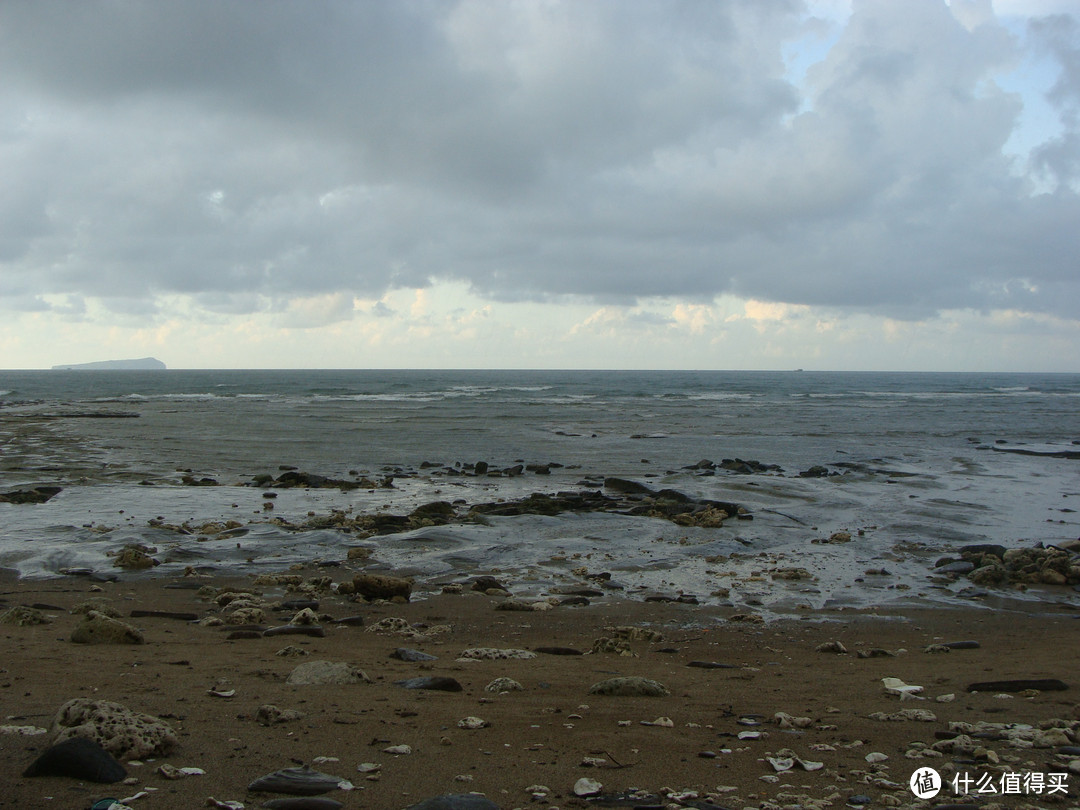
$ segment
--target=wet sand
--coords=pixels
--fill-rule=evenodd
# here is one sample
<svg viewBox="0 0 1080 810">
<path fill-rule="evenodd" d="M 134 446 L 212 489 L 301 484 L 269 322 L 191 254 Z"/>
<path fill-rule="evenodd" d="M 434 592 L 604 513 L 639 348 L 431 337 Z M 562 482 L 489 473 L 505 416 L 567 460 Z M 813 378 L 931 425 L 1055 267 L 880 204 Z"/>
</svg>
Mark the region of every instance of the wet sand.
<svg viewBox="0 0 1080 810">
<path fill-rule="evenodd" d="M 497 610 L 507 597 L 468 591 L 417 598 L 409 603 L 356 603 L 328 590 L 317 595 L 325 636 L 227 637 L 238 628 L 159 617 L 131 617 L 132 611 L 174 611 L 221 618 L 227 613 L 212 600 L 212 589 L 254 590 L 266 601 L 264 627 L 288 623 L 294 611 L 274 611 L 273 604 L 305 596 L 240 578 L 197 580 L 210 591 L 165 587 L 185 580 L 165 578 L 97 584 L 72 579 L 0 582 L 0 608 L 37 604 L 52 621 L 38 626 L 0 625 L 0 724 L 48 728 L 59 706 L 75 697 L 111 701 L 165 720 L 177 733 L 178 745 L 168 754 L 126 765 L 131 784 L 100 785 L 66 777 L 25 778 L 21 775 L 52 737 L 0 734 L 0 807 L 87 808 L 100 797 L 130 798 L 135 808 L 196 808 L 212 797 L 258 807 L 279 795 L 247 791 L 248 783 L 274 770 L 305 764 L 351 781 L 356 789 L 330 794 L 348 808 L 400 809 L 439 794 L 481 792 L 499 807 L 571 808 L 599 803 L 573 795 L 574 783 L 585 777 L 601 783 L 601 798 L 639 789 L 652 796 L 637 806 L 843 807 L 852 797 L 873 807 L 996 801 L 1006 806 L 1078 807 L 1080 772 L 1065 778 L 1069 792 L 1001 794 L 1002 774 L 1067 773 L 1074 756 L 1055 747 L 1031 748 L 984 736 L 976 749 L 914 759 L 905 754 L 940 742 L 953 721 L 1055 725 L 1080 746 L 1080 671 L 1075 660 L 1079 616 L 1059 606 L 1031 607 L 1027 612 L 955 609 L 809 611 L 803 617 L 765 624 L 738 620 L 731 608 L 635 601 L 610 596 L 542 611 Z M 68 611 L 90 597 L 99 597 L 144 634 L 144 644 L 76 644 L 69 638 L 83 617 Z M 632 657 L 604 651 L 582 655 L 540 653 L 527 660 L 458 661 L 466 648 L 569 648 L 586 653 L 614 627 L 636 627 L 661 632 L 662 640 L 629 640 Z M 954 797 L 947 788 L 930 804 L 917 801 L 907 785 L 914 770 L 928 765 L 945 774 L 993 775 L 999 793 Z M 365 671 L 371 683 L 300 687 L 285 682 L 294 667 L 312 660 L 344 661 Z M 666 685 L 668 697 L 591 696 L 590 685 L 615 676 L 644 676 Z M 1062 679 L 1070 689 L 1032 693 L 967 692 L 970 683 L 1019 679 Z M 462 692 L 407 690 L 393 682 L 419 676 L 449 676 L 461 683 Z M 923 687 L 924 700 L 902 700 L 882 687 L 886 676 Z M 268 704 L 301 712 L 302 718 L 280 723 L 259 722 L 259 707 Z M 390 616 L 403 619 L 422 633 L 411 637 L 368 629 Z M 784 758 L 783 748 L 821 769 L 777 771 L 766 757 Z M 928 709 L 935 720 L 881 720 L 871 714 Z M 203 769 L 206 774 L 168 780 L 156 770 L 162 764 Z M 496 695 L 483 688 L 496 677 L 512 677 L 525 689 Z M 389 657 L 399 646 L 424 651 L 438 660 L 414 663 Z M 928 645 L 975 640 L 976 648 L 927 653 Z M 365 626 L 329 624 L 326 619 L 360 615 Z M 831 640 L 844 644 L 847 655 L 816 650 Z M 775 721 L 778 711 L 799 719 L 792 729 Z M 291 644 L 309 655 L 288 657 L 275 654 Z M 459 728 L 465 717 L 482 718 L 483 728 Z M 345 571 L 303 571 L 343 581 Z M 410 745 L 411 755 L 384 753 L 384 748 Z M 874 649 L 893 653 L 862 658 L 856 652 Z M 379 770 L 361 774 L 360 763 L 377 763 Z M 740 732 L 759 733 L 758 739 L 738 739 Z"/>
</svg>

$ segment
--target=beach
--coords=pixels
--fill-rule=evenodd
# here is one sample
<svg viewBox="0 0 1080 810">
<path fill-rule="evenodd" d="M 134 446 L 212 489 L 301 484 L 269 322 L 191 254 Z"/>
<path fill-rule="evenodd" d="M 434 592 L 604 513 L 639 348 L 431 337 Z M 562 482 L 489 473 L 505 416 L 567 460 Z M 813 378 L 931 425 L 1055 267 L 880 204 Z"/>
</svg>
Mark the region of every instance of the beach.
<svg viewBox="0 0 1080 810">
<path fill-rule="evenodd" d="M 775 808 L 987 806 L 1076 807 L 1080 774 L 1075 653 L 1080 580 L 1075 474 L 1080 378 L 1075 375 L 461 372 L 23 372 L 4 377 L 0 425 L 0 806 L 86 809 L 108 797 L 132 808 L 257 807 L 476 810 L 597 806 Z M 330 792 L 306 798 L 272 791 L 297 786 Z M 108 751 L 62 738 L 97 739 Z M 427 804 L 437 796 L 485 796 Z"/>
<path fill-rule="evenodd" d="M 1074 653 L 1078 614 L 1061 604 L 1011 609 L 813 610 L 800 617 L 764 623 L 734 608 L 636 600 L 620 595 L 517 600 L 504 592 L 473 590 L 469 580 L 407 601 L 365 600 L 335 592 L 353 573 L 339 567 L 282 572 L 284 577 L 165 577 L 99 582 L 78 578 L 3 582 L 3 607 L 35 606 L 47 624 L 0 626 L 4 655 L 0 671 L 5 725 L 48 729 L 60 706 L 76 698 L 111 702 L 167 723 L 176 736 L 168 751 L 124 762 L 128 781 L 105 785 L 69 777 L 20 775 L 51 742 L 51 734 L 0 734 L 3 806 L 84 808 L 107 796 L 139 808 L 204 807 L 210 797 L 254 807 L 285 795 L 248 790 L 249 783 L 276 770 L 307 765 L 352 784 L 328 794 L 346 807 L 400 809 L 443 794 L 481 793 L 499 807 L 759 807 L 922 806 L 995 802 L 1006 806 L 1077 807 L 1079 719 Z M 143 643 L 74 643 L 71 634 L 94 608 L 138 629 Z M 311 661 L 340 662 L 362 670 L 367 680 L 339 685 L 295 685 L 287 680 L 297 667 Z M 616 677 L 642 677 L 662 684 L 668 695 L 590 695 L 591 686 Z M 1014 679 L 1060 679 L 1066 691 L 966 691 L 973 684 Z M 264 630 L 297 620 L 297 601 L 316 602 L 315 623 L 324 635 L 275 635 Z M 947 782 L 937 799 L 920 803 L 908 786 L 913 772 L 928 765 Z M 997 794 L 954 795 L 947 783 L 954 775 L 996 785 Z M 404 688 L 398 681 L 422 677 L 452 678 L 461 691 Z M 460 660 L 467 650 L 525 650 L 531 657 Z M 1027 724 L 1027 741 L 1002 725 L 980 727 L 974 737 L 956 723 Z M 885 677 L 923 688 L 908 700 L 885 689 Z M 496 677 L 516 680 L 521 690 L 485 692 Z M 416 662 L 391 657 L 401 647 L 436 657 Z M 205 771 L 178 779 L 161 774 L 164 765 Z M 404 744 L 412 753 L 387 753 Z"/>
</svg>

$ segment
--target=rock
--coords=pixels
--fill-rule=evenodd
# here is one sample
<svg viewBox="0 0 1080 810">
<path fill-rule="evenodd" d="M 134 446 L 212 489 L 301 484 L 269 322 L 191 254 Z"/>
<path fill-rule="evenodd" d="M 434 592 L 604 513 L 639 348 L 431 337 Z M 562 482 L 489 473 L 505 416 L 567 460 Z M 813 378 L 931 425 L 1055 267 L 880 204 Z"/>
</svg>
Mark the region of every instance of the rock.
<svg viewBox="0 0 1080 810">
<path fill-rule="evenodd" d="M 23 626 L 30 626 L 50 623 L 50 621 L 42 611 L 31 607 L 21 606 L 15 606 L 3 612 L 0 616 L 0 624 L 4 625 Z"/>
<path fill-rule="evenodd" d="M 143 644 L 144 640 L 142 633 L 134 627 L 124 622 L 109 617 L 100 612 L 91 610 L 86 615 L 80 624 L 76 626 L 71 635 L 70 640 L 75 643 L 96 644 Z"/>
<path fill-rule="evenodd" d="M 576 796 L 585 797 L 598 795 L 602 791 L 603 785 L 596 780 L 584 777 L 575 782 L 573 788 L 573 792 Z"/>
<path fill-rule="evenodd" d="M 325 630 L 321 625 L 315 624 L 291 624 L 267 628 L 266 630 L 262 631 L 261 635 L 265 637 L 272 637 L 282 635 L 301 635 L 310 637 L 323 638 L 326 636 Z"/>
<path fill-rule="evenodd" d="M 310 652 L 294 645 L 290 645 L 279 650 L 275 654 L 276 656 L 285 657 L 301 657 L 310 655 Z"/>
<path fill-rule="evenodd" d="M 30 489 L 9 491 L 5 493 L 0 493 L 0 502 L 16 504 L 38 504 L 46 502 L 63 490 L 58 486 L 38 486 Z"/>
<path fill-rule="evenodd" d="M 366 599 L 392 599 L 398 596 L 406 601 L 410 599 L 413 581 L 410 579 L 377 574 L 357 574 L 353 579 L 354 593 Z"/>
<path fill-rule="evenodd" d="M 655 495 L 656 491 L 645 485 L 635 481 L 616 477 L 609 477 L 604 479 L 604 487 L 615 492 L 630 494 Z"/>
<path fill-rule="evenodd" d="M 710 661 L 696 661 L 691 661 L 686 664 L 687 667 L 710 669 L 736 669 L 740 668 L 739 665 L 733 664 Z"/>
<path fill-rule="evenodd" d="M 476 730 L 485 728 L 490 724 L 481 718 L 474 716 L 469 716 L 458 721 L 457 726 L 460 728 L 470 730 Z"/>
<path fill-rule="evenodd" d="M 503 611 L 521 611 L 521 612 L 550 610 L 553 606 L 553 604 L 544 600 L 540 600 L 532 602 L 527 602 L 511 598 L 496 605 L 495 609 Z"/>
<path fill-rule="evenodd" d="M 621 639 L 615 639 L 606 637 L 602 637 L 595 640 L 590 650 L 590 654 L 596 654 L 611 653 L 622 656 L 629 657 L 636 657 L 628 641 Z"/>
<path fill-rule="evenodd" d="M 396 744 L 381 750 L 385 753 L 393 755 L 412 755 L 412 747 L 406 744 Z"/>
<path fill-rule="evenodd" d="M 190 622 L 196 621 L 200 618 L 198 614 L 190 612 L 167 611 L 161 610 L 149 610 L 133 609 L 129 614 L 131 618 L 164 618 L 181 621 Z M 99 609 L 100 612 L 106 612 L 106 614 L 112 616 L 112 614 Z M 118 610 L 116 615 L 119 616 Z"/>
<path fill-rule="evenodd" d="M 839 641 L 830 641 L 818 645 L 814 650 L 818 652 L 840 654 L 847 654 L 848 652 L 847 648 Z"/>
<path fill-rule="evenodd" d="M 799 717 L 793 716 L 785 712 L 780 711 L 774 714 L 773 721 L 781 728 L 788 729 L 799 728 L 803 729 L 811 727 L 815 721 L 812 718 L 804 716 Z"/>
<path fill-rule="evenodd" d="M 235 625 L 257 625 L 262 623 L 265 619 L 265 613 L 262 608 L 251 605 L 245 605 L 237 607 L 230 606 L 230 613 L 226 616 L 224 620 L 226 624 Z"/>
<path fill-rule="evenodd" d="M 406 619 L 398 617 L 386 617 L 365 628 L 366 632 L 378 633 L 383 632 L 394 633 L 404 635 L 419 635 L 419 632 L 412 627 Z"/>
<path fill-rule="evenodd" d="M 296 710 L 290 709 L 283 709 L 271 704 L 263 704 L 257 709 L 256 716 L 256 721 L 265 725 L 269 725 L 293 721 L 303 718 L 304 714 Z"/>
<path fill-rule="evenodd" d="M 41 776 L 65 776 L 81 780 L 109 784 L 118 782 L 126 778 L 127 774 L 122 765 L 96 741 L 83 737 L 72 737 L 48 748 L 23 772 L 22 776 L 30 778 Z"/>
<path fill-rule="evenodd" d="M 894 713 L 878 712 L 874 712 L 867 716 L 872 719 L 881 721 L 900 722 L 909 721 L 932 722 L 936 722 L 937 718 L 934 713 L 924 709 L 902 709 Z"/>
<path fill-rule="evenodd" d="M 166 763 L 161 765 L 156 769 L 156 773 L 170 780 L 179 780 L 194 775 L 205 775 L 204 769 L 193 767 L 186 767 L 180 768 Z"/>
<path fill-rule="evenodd" d="M 1041 691 L 1063 691 L 1069 689 L 1068 685 L 1058 679 L 1017 679 L 1015 680 L 1008 680 L 972 683 L 967 688 L 967 692 L 983 692 L 987 691 L 998 692 L 1020 692 L 1030 689 Z"/>
<path fill-rule="evenodd" d="M 150 756 L 160 756 L 169 753 L 177 744 L 177 738 L 173 730 L 167 723 L 153 716 L 134 712 L 117 703 L 79 698 L 67 702 L 60 707 L 52 723 L 52 728 L 57 742 L 78 737 L 86 738 L 95 741 L 111 754 L 121 759 L 140 759 Z"/>
<path fill-rule="evenodd" d="M 297 612 L 289 621 L 289 625 L 294 626 L 307 626 L 318 625 L 320 620 L 314 610 L 309 607 L 304 607 Z"/>
<path fill-rule="evenodd" d="M 116 556 L 113 561 L 113 566 L 133 570 L 145 570 L 156 566 L 160 564 L 158 560 L 150 556 L 149 552 L 153 552 L 154 550 L 140 544 L 126 545 Z"/>
<path fill-rule="evenodd" d="M 436 656 L 421 651 L 405 648 L 397 648 L 389 657 L 408 662 L 424 662 L 437 660 Z"/>
<path fill-rule="evenodd" d="M 962 575 L 968 574 L 975 569 L 975 564 L 968 561 L 956 561 L 939 566 L 934 569 L 935 573 L 953 574 Z"/>
<path fill-rule="evenodd" d="M 485 593 L 492 590 L 508 591 L 508 589 L 504 584 L 494 577 L 489 575 L 482 575 L 474 578 L 471 582 L 470 589 L 481 593 Z"/>
<path fill-rule="evenodd" d="M 1003 558 L 1007 550 L 1005 546 L 998 544 L 971 544 L 960 547 L 959 551 L 964 558 L 975 556 L 980 557 L 988 555 L 999 558 Z"/>
<path fill-rule="evenodd" d="M 255 780 L 248 785 L 248 790 L 253 791 L 283 793 L 294 795 L 311 796 L 329 792 L 339 788 L 346 780 L 314 770 L 306 766 L 278 770 Z"/>
<path fill-rule="evenodd" d="M 364 671 L 347 663 L 341 662 L 323 661 L 319 660 L 304 663 L 297 666 L 290 674 L 287 679 L 287 683 L 294 685 L 339 685 L 372 682 Z"/>
<path fill-rule="evenodd" d="M 631 641 L 636 641 L 659 642 L 663 641 L 663 634 L 659 631 L 641 627 L 631 626 L 615 626 L 613 627 L 606 627 L 605 631 L 615 638 L 625 639 Z"/>
<path fill-rule="evenodd" d="M 531 659 L 537 657 L 536 653 L 528 650 L 518 649 L 482 648 L 470 648 L 463 651 L 457 660 L 495 660 L 518 659 Z"/>
<path fill-rule="evenodd" d="M 444 524 L 455 516 L 455 508 L 451 503 L 444 501 L 438 501 L 419 506 L 409 515 L 415 523 L 429 525 Z"/>
<path fill-rule="evenodd" d="M 446 794 L 426 799 L 416 804 L 411 805 L 405 810 L 500 810 L 499 806 L 480 794 Z"/>
<path fill-rule="evenodd" d="M 1008 571 L 1001 563 L 992 563 L 975 569 L 968 576 L 969 580 L 978 585 L 994 585 L 1004 583 L 1008 578 Z"/>
<path fill-rule="evenodd" d="M 338 810 L 346 806 L 341 802 L 326 797 L 314 796 L 313 797 L 291 798 L 279 798 L 265 802 L 261 806 L 270 810 Z"/>
<path fill-rule="evenodd" d="M 523 691 L 524 687 L 520 683 L 513 679 L 508 677 L 500 677 L 493 680 L 484 687 L 484 691 L 491 693 L 502 693 L 516 691 Z"/>
<path fill-rule="evenodd" d="M 902 698 L 916 696 L 923 691 L 923 686 L 908 684 L 897 678 L 893 677 L 886 677 L 881 679 L 886 693 L 895 694 Z"/>
<path fill-rule="evenodd" d="M 455 692 L 460 692 L 464 690 L 462 686 L 455 678 L 444 676 L 427 676 L 395 681 L 394 684 L 407 689 L 416 689 Z"/>
<path fill-rule="evenodd" d="M 625 677 L 616 677 L 593 684 L 588 691 L 589 694 L 608 696 L 649 697 L 669 696 L 670 692 L 666 686 L 654 680 L 638 676 L 629 676 Z"/>
</svg>

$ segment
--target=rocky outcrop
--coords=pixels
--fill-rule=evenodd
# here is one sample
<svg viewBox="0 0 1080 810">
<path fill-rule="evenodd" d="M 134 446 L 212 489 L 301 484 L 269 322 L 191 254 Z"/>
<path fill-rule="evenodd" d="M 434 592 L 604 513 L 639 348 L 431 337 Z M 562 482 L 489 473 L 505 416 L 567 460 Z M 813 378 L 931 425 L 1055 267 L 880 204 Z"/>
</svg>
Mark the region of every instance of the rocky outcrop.
<svg viewBox="0 0 1080 810">
<path fill-rule="evenodd" d="M 1009 586 L 1021 587 L 1034 585 L 1077 586 L 1080 581 L 1080 543 L 1071 543 L 1060 546 L 1046 546 L 1040 545 L 1028 548 L 1008 548 L 995 544 L 980 544 L 965 546 L 960 549 L 960 559 L 949 557 L 939 560 L 934 573 L 956 576 L 965 575 L 971 582 L 983 586 Z"/>
</svg>

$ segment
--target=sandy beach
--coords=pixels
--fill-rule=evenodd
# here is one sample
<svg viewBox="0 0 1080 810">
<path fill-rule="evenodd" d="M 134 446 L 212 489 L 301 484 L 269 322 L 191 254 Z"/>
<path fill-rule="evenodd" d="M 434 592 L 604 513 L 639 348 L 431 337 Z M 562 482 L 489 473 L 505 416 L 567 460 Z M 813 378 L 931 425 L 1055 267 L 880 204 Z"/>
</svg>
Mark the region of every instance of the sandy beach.
<svg viewBox="0 0 1080 810">
<path fill-rule="evenodd" d="M 869 611 L 814 611 L 799 619 L 764 624 L 730 609 L 609 597 L 578 599 L 543 610 L 505 610 L 509 596 L 472 591 L 416 597 L 409 603 L 355 601 L 324 586 L 352 576 L 347 571 L 307 570 L 300 590 L 244 579 L 156 579 L 95 583 L 77 578 L 3 582 L 1 607 L 34 606 L 48 623 L 0 626 L 2 723 L 25 732 L 0 734 L 0 806 L 86 808 L 103 797 L 126 799 L 133 808 L 202 807 L 210 797 L 254 807 L 285 795 L 248 790 L 249 783 L 276 770 L 309 765 L 355 786 L 328 794 L 346 807 L 397 809 L 443 794 L 482 793 L 498 807 L 763 807 L 920 806 L 995 802 L 1008 806 L 1077 807 L 1080 711 L 1074 654 L 1079 617 L 1061 607 L 1029 612 L 926 609 L 891 615 Z M 30 729 L 49 729 L 61 705 L 78 698 L 115 703 L 165 722 L 176 735 L 169 751 L 123 762 L 129 779 L 117 784 L 97 784 L 70 777 L 21 775 L 54 738 Z M 144 643 L 75 643 L 70 639 L 92 607 L 138 629 Z M 368 681 L 337 685 L 296 685 L 288 681 L 295 668 L 310 661 L 342 662 L 363 671 Z M 592 685 L 617 677 L 643 677 L 664 685 L 667 696 L 590 695 Z M 298 612 L 289 600 L 316 600 L 315 620 L 325 636 L 264 634 L 264 628 L 287 625 Z M 968 692 L 970 684 L 1012 679 L 1060 679 L 1068 690 Z M 934 800 L 920 803 L 909 788 L 911 774 L 925 765 L 937 769 L 947 785 Z M 395 682 L 418 677 L 452 678 L 461 690 L 406 689 Z M 478 648 L 527 651 L 534 657 L 465 661 L 462 654 Z M 984 794 L 955 795 L 947 783 L 955 776 L 982 780 Z M 884 677 L 923 688 L 909 700 L 885 690 Z M 203 769 L 203 774 L 167 779 L 161 765 Z M 400 648 L 423 652 L 437 659 L 411 662 L 391 657 Z M 485 691 L 496 677 L 516 680 L 521 690 Z M 1001 726 L 959 727 L 955 723 L 1029 724 L 1025 734 Z M 226 593 L 251 592 L 246 608 Z"/>
</svg>

